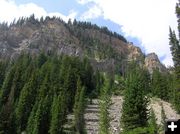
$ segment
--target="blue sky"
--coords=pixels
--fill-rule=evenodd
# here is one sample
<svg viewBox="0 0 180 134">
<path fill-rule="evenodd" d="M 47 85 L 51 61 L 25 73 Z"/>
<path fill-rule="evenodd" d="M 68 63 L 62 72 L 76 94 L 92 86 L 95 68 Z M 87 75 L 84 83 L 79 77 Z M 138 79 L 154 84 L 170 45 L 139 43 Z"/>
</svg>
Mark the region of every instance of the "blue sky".
<svg viewBox="0 0 180 134">
<path fill-rule="evenodd" d="M 41 0 L 15 0 L 15 1 L 18 5 L 22 4 L 33 3 L 37 4 L 37 5 L 42 7 L 48 12 L 59 12 L 65 15 L 68 15 L 69 11 L 72 10 L 77 10 L 82 12 L 86 10 L 88 8 L 84 7 L 83 7 L 74 0 L 43 0 L 45 1 Z"/>
<path fill-rule="evenodd" d="M 133 42 L 135 45 L 140 47 L 144 53 L 148 54 L 149 53 L 154 52 L 158 55 L 160 59 L 166 66 L 173 65 L 172 58 L 169 48 L 168 42 L 168 36 L 169 32 L 168 30 L 169 26 L 170 26 L 177 31 L 177 19 L 174 13 L 175 9 L 176 0 L 0 0 L 0 22 L 6 21 L 11 22 L 15 18 L 22 16 L 28 16 L 33 13 L 34 13 L 37 18 L 41 16 L 58 16 L 66 21 L 70 18 L 72 19 L 76 18 L 77 20 L 86 21 L 90 21 L 100 26 L 107 26 L 110 30 L 114 31 L 123 35 L 127 38 L 129 42 Z"/>
</svg>

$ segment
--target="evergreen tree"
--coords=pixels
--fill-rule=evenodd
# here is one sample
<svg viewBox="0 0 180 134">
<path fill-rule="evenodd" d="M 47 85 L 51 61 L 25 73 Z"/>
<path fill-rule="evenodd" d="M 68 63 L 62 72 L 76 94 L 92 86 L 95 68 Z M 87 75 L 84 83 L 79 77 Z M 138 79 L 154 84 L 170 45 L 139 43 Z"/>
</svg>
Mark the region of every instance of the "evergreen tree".
<svg viewBox="0 0 180 134">
<path fill-rule="evenodd" d="M 110 82 L 106 79 L 104 83 L 104 85 L 101 90 L 100 97 L 100 115 L 99 128 L 100 126 L 99 131 L 99 133 L 102 134 L 109 134 L 110 132 L 109 133 L 110 122 L 109 111 L 108 111 L 111 104 L 110 91 Z"/>
<path fill-rule="evenodd" d="M 26 128 L 26 132 L 32 134 L 33 130 L 35 126 L 35 123 L 34 125 L 36 111 L 38 107 L 38 103 L 39 103 L 37 100 L 36 102 L 33 106 L 32 110 L 29 117 L 28 118 L 27 127 Z"/>
<path fill-rule="evenodd" d="M 28 129 L 31 131 L 27 131 L 28 133 L 33 134 L 38 134 L 39 133 L 40 121 L 42 117 L 41 114 L 41 110 L 43 106 L 42 107 L 43 103 L 42 105 L 43 101 L 44 100 L 40 100 L 39 105 L 38 103 L 38 107 L 34 115 L 32 124 L 29 125 L 32 125 L 32 128 Z"/>
<path fill-rule="evenodd" d="M 31 114 L 32 114 L 29 119 L 27 129 L 26 129 L 28 134 L 48 134 L 49 127 L 50 123 L 50 117 L 49 119 L 50 115 L 49 116 L 50 112 L 50 107 L 51 97 L 50 99 L 47 95 L 44 99 L 42 99 L 38 102 L 36 103 L 34 108 Z"/>
<path fill-rule="evenodd" d="M 49 92 L 51 88 L 49 81 L 49 72 L 47 72 L 43 81 L 41 85 L 40 86 L 38 93 L 38 98 L 39 100 L 43 99 L 46 95 L 48 95 Z"/>
<path fill-rule="evenodd" d="M 126 88 L 125 92 L 123 105 L 122 110 L 122 116 L 121 118 L 123 131 L 126 132 L 133 129 L 140 127 L 145 127 L 147 126 L 148 114 L 147 106 L 148 102 L 148 98 L 146 97 L 145 96 L 145 92 L 146 82 L 144 82 L 144 71 L 142 71 L 143 69 L 132 63 L 131 67 L 127 76 L 126 84 Z"/>
<path fill-rule="evenodd" d="M 169 42 L 171 53 L 173 58 L 174 66 L 175 79 L 174 90 L 175 88 L 174 92 L 175 96 L 173 96 L 174 100 L 174 105 L 178 113 L 179 112 L 180 114 L 180 102 L 179 104 L 180 100 L 180 52 L 179 54 L 180 50 L 180 46 L 179 42 L 180 36 L 180 3 L 178 0 L 178 3 L 176 5 L 176 13 L 178 20 L 178 24 L 179 40 L 176 36 L 175 32 L 171 30 L 171 27 L 169 30 Z"/>
<path fill-rule="evenodd" d="M 99 96 L 100 94 L 100 89 L 101 89 L 103 85 L 103 81 L 104 79 L 102 75 L 99 71 L 98 69 L 95 74 L 95 78 L 96 88 L 94 92 L 95 97 L 96 96 Z"/>
<path fill-rule="evenodd" d="M 14 102 L 14 94 L 13 89 L 11 92 L 11 87 L 13 82 L 14 76 L 15 67 L 13 66 L 10 70 L 5 78 L 5 79 L 2 86 L 2 93 L 0 97 L 0 130 L 2 130 L 5 132 L 3 133 L 8 133 L 8 132 L 10 128 L 12 114 L 13 110 Z"/>
<path fill-rule="evenodd" d="M 6 68 L 7 66 L 5 62 L 0 61 L 0 91 L 1 93 L 1 87 L 5 78 Z M 0 94 L 0 95 L 1 95 L 2 94 Z"/>
<path fill-rule="evenodd" d="M 73 74 L 72 74 L 73 72 L 71 67 L 69 66 L 65 74 L 63 80 L 64 78 L 63 89 L 66 95 L 66 103 L 68 112 L 72 112 L 73 107 L 74 103 L 74 98 L 75 94 L 74 92 L 76 91 L 76 87 L 74 83 L 75 79 L 73 78 L 71 78 Z"/>
<path fill-rule="evenodd" d="M 179 37 L 180 39 L 180 0 L 176 5 L 176 13 L 178 20 L 178 25 Z"/>
<path fill-rule="evenodd" d="M 143 79 L 142 83 L 145 87 L 145 95 L 146 95 L 151 92 L 151 88 L 150 83 L 151 85 L 150 81 L 151 83 L 151 79 L 149 71 L 147 69 L 144 69 L 142 70 L 143 76 L 142 80 Z"/>
<path fill-rule="evenodd" d="M 75 117 L 74 121 L 75 133 L 80 134 L 84 134 L 85 132 L 84 125 L 85 121 L 84 123 L 84 117 L 85 101 L 85 87 L 82 87 L 80 79 L 78 79 L 77 84 L 77 89 L 75 99 L 74 110 L 73 108 L 74 112 L 74 119 Z"/>
<path fill-rule="evenodd" d="M 30 113 L 32 109 L 32 107 L 34 104 L 36 96 L 35 96 L 37 92 L 36 90 L 37 86 L 37 77 L 36 73 L 38 72 L 35 72 L 32 76 L 32 77 L 29 82 L 26 83 L 22 90 L 20 94 L 19 100 L 16 108 L 16 120 L 17 124 L 16 124 L 18 128 L 18 133 L 23 132 L 21 131 L 25 130 L 28 118 Z"/>
<path fill-rule="evenodd" d="M 153 71 L 152 78 L 152 91 L 153 95 L 158 97 L 162 99 L 167 101 L 169 99 L 168 96 L 170 95 L 168 95 L 169 93 L 168 88 L 168 84 L 166 75 L 159 72 L 160 71 L 156 69 L 156 70 Z"/>
<path fill-rule="evenodd" d="M 52 115 L 51 119 L 49 133 L 52 134 L 58 134 L 63 132 L 63 125 L 66 119 L 65 116 L 66 118 L 66 111 L 65 100 L 65 96 L 64 94 L 60 94 L 60 95 L 57 96 L 57 95 L 54 96 L 52 105 L 51 110 L 51 117 Z"/>
<path fill-rule="evenodd" d="M 81 82 L 80 78 L 78 78 L 77 83 L 77 87 L 75 97 L 75 101 L 73 110 L 76 111 L 78 108 L 79 101 L 80 97 L 79 99 L 80 95 L 82 86 L 82 82 Z"/>
<path fill-rule="evenodd" d="M 153 109 L 151 108 L 150 116 L 149 121 L 149 125 L 150 133 L 153 134 L 158 134 L 158 126 L 156 122 L 157 120 Z"/>
<path fill-rule="evenodd" d="M 93 69 L 91 65 L 90 64 L 89 60 L 86 58 L 85 58 L 83 62 L 84 70 L 85 70 L 84 74 L 85 78 L 84 76 L 83 80 L 86 85 L 87 89 L 87 93 L 91 93 L 94 88 L 93 77 Z"/>
<path fill-rule="evenodd" d="M 15 67 L 13 67 L 15 66 L 11 67 L 10 71 L 8 72 L 7 76 L 6 76 L 2 86 L 2 93 L 0 99 L 0 109 L 3 105 L 4 104 L 6 103 L 9 96 L 10 90 L 11 92 L 11 87 L 13 82 L 14 76 Z"/>
<path fill-rule="evenodd" d="M 38 67 L 40 68 L 47 60 L 47 56 L 43 53 L 42 53 L 38 56 L 37 63 Z"/>
<path fill-rule="evenodd" d="M 161 102 L 161 123 L 164 129 L 166 122 L 166 116 L 163 105 L 162 104 Z"/>
</svg>

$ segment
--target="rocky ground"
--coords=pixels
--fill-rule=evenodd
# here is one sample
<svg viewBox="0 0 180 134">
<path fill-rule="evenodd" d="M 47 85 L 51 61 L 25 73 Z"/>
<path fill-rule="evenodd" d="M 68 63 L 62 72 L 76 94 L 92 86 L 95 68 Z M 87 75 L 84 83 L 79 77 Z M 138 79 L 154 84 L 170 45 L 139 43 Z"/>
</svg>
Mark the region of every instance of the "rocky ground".
<svg viewBox="0 0 180 134">
<path fill-rule="evenodd" d="M 84 116 L 85 120 L 85 125 L 87 133 L 88 134 L 98 134 L 99 124 L 99 106 L 98 99 L 92 99 L 92 103 L 88 103 L 86 107 Z M 120 122 L 121 112 L 123 100 L 122 96 L 112 96 L 112 103 L 109 110 L 111 120 L 110 123 L 110 132 L 113 134 L 119 134 L 120 132 Z M 160 99 L 156 98 L 152 98 L 150 101 L 149 109 L 151 107 L 152 107 L 155 113 L 157 120 L 157 122 L 160 126 L 161 122 L 161 105 L 163 106 L 167 119 L 180 118 L 180 115 L 176 113 L 176 112 L 172 107 L 170 103 L 163 101 Z M 73 115 L 69 115 L 67 119 L 71 122 L 73 120 Z M 69 123 L 71 124 L 73 123 Z M 70 126 L 69 124 L 68 126 Z"/>
<path fill-rule="evenodd" d="M 112 99 L 112 104 L 110 108 L 110 112 L 109 110 L 111 120 L 110 125 L 111 126 L 110 131 L 111 132 L 114 134 L 119 134 L 120 132 L 120 122 L 121 112 L 123 100 L 122 96 L 114 96 L 110 99 Z"/>
<path fill-rule="evenodd" d="M 85 125 L 87 133 L 88 134 L 98 134 L 99 124 L 98 126 L 99 122 L 99 108 L 98 99 L 94 99 L 93 98 L 92 103 L 88 104 L 85 110 L 84 119 L 85 117 Z"/>
<path fill-rule="evenodd" d="M 155 113 L 157 120 L 157 124 L 161 124 L 161 110 L 162 106 L 163 106 L 165 113 L 165 114 L 168 120 L 169 119 L 180 119 L 180 115 L 176 113 L 177 112 L 173 109 L 171 104 L 162 100 L 158 98 L 152 98 L 150 102 L 150 107 L 152 107 Z"/>
<path fill-rule="evenodd" d="M 99 124 L 98 126 L 99 122 L 99 106 L 98 101 L 97 99 L 93 99 L 91 104 L 88 104 L 85 111 L 85 119 L 87 134 L 98 134 Z M 120 120 L 122 104 L 123 100 L 121 96 L 114 96 L 110 99 L 112 99 L 112 103 L 109 110 L 111 120 L 110 123 L 110 131 L 114 134 L 119 134 L 120 130 L 119 127 L 120 129 Z"/>
</svg>

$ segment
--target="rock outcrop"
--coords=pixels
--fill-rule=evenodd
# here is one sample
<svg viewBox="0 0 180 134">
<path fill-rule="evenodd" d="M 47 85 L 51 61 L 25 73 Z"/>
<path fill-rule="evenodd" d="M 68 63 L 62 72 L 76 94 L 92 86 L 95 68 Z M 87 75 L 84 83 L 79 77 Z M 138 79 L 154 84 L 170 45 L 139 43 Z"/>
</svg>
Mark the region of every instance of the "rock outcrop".
<svg viewBox="0 0 180 134">
<path fill-rule="evenodd" d="M 165 66 L 159 61 L 158 57 L 155 53 L 152 53 L 148 54 L 145 58 L 145 67 L 147 67 L 147 68 L 152 75 L 153 70 L 156 69 L 157 69 L 161 72 L 167 72 L 167 70 Z"/>
<path fill-rule="evenodd" d="M 139 47 L 135 46 L 131 43 L 129 43 L 127 44 L 129 52 L 128 56 L 128 60 L 142 60 L 143 62 L 144 58 L 144 55 Z"/>
</svg>

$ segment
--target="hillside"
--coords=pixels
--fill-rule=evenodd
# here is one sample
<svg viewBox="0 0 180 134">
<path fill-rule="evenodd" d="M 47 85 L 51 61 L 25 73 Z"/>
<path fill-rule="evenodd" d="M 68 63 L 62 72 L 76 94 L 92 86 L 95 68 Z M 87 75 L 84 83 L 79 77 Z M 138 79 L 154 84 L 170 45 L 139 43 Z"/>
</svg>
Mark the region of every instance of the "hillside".
<svg viewBox="0 0 180 134">
<path fill-rule="evenodd" d="M 147 55 L 143 54 L 140 48 L 135 46 L 127 41 L 124 37 L 116 33 L 111 32 L 105 27 L 99 27 L 88 22 L 81 22 L 75 21 L 66 23 L 59 18 L 54 17 L 52 18 L 48 17 L 37 20 L 33 15 L 28 18 L 22 18 L 8 25 L 5 23 L 0 24 L 0 134 L 59 134 L 94 134 L 98 133 L 103 134 L 118 134 L 121 130 L 125 134 L 136 134 L 143 133 L 152 134 L 164 131 L 162 122 L 167 118 L 180 117 L 174 110 L 175 106 L 174 102 L 178 100 L 177 92 L 175 88 L 176 83 L 173 68 L 170 74 L 166 68 L 160 61 L 155 53 L 151 53 Z M 165 112 L 163 117 L 161 113 L 164 107 Z"/>
<path fill-rule="evenodd" d="M 28 18 L 21 18 L 15 22 L 8 25 L 6 23 L 0 24 L 0 59 L 9 58 L 14 59 L 23 52 L 33 54 L 31 55 L 36 55 L 43 51 L 48 54 L 63 54 L 82 57 L 87 56 L 91 61 L 93 67 L 101 70 L 110 71 L 123 72 L 128 60 L 136 60 L 142 63 L 146 62 L 145 57 L 140 48 L 137 47 L 130 43 L 122 36 L 114 32 L 109 31 L 106 27 L 98 27 L 97 25 L 86 22 L 79 22 L 75 20 L 73 23 L 69 20 L 68 24 L 59 18 L 52 18 L 48 17 L 38 20 L 34 18 L 34 14 Z M 149 68 L 160 68 L 160 70 L 165 70 L 163 65 L 159 61 L 158 57 L 155 57 L 158 62 L 151 64 L 150 60 L 148 60 L 148 64 L 144 64 Z"/>
</svg>

